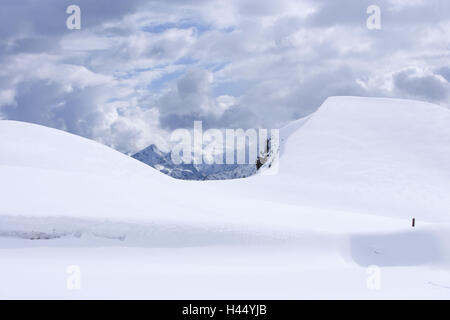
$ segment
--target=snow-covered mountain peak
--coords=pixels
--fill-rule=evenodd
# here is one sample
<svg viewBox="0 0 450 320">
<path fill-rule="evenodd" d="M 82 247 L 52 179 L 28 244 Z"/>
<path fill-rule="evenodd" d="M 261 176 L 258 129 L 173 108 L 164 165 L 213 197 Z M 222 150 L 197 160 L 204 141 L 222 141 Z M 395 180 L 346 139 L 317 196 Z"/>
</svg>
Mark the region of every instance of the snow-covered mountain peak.
<svg viewBox="0 0 450 320">
<path fill-rule="evenodd" d="M 132 156 L 134 158 L 156 169 L 161 172 L 174 178 L 186 180 L 224 180 L 249 177 L 256 173 L 256 168 L 255 164 L 200 164 L 186 163 L 176 164 L 174 163 L 170 152 L 165 153 L 153 144 Z"/>
</svg>

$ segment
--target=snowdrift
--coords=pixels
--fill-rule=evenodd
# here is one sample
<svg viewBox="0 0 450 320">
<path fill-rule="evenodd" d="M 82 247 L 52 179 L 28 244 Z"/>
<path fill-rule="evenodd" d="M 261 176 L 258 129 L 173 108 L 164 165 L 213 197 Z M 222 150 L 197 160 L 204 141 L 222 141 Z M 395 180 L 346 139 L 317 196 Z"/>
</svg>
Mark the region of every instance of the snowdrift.
<svg viewBox="0 0 450 320">
<path fill-rule="evenodd" d="M 326 100 L 317 112 L 307 118 L 296 121 L 281 130 L 282 143 L 281 154 L 277 168 L 273 175 L 256 177 L 239 184 L 241 192 L 267 199 L 273 199 L 287 203 L 306 205 L 334 210 L 349 211 L 400 218 L 416 218 L 422 221 L 437 222 L 450 221 L 450 128 L 450 110 L 443 107 L 422 102 L 390 99 L 347 97 L 334 97 Z M 233 184 L 233 188 L 238 188 L 237 184 Z"/>
<path fill-rule="evenodd" d="M 328 98 L 318 111 L 307 118 L 296 121 L 281 130 L 282 144 L 277 172 L 237 180 L 198 182 L 175 180 L 131 158 L 95 142 L 66 133 L 36 125 L 11 121 L 0 121 L 0 195 L 0 235 L 33 239 L 48 239 L 87 234 L 147 246 L 173 246 L 290 241 L 301 243 L 315 243 L 324 248 L 336 242 L 348 243 L 348 237 L 359 234 L 403 232 L 410 227 L 410 221 L 414 216 L 423 228 L 434 222 L 445 223 L 450 216 L 450 111 L 442 107 L 414 101 L 345 97 Z"/>
<path fill-rule="evenodd" d="M 302 128 L 291 135 L 285 145 L 286 152 L 282 160 L 280 171 L 282 177 L 294 176 L 308 186 L 304 191 L 322 202 L 337 203 L 344 207 L 353 208 L 359 211 L 381 212 L 390 216 L 405 217 L 415 216 L 424 220 L 448 220 L 450 216 L 450 130 L 450 110 L 439 106 L 420 102 L 385 99 L 347 98 L 329 98 Z"/>
<path fill-rule="evenodd" d="M 427 103 L 400 100 L 344 97 L 328 98 L 318 111 L 306 118 L 295 121 L 281 129 L 281 150 L 272 167 L 251 178 L 225 181 L 185 181 L 173 179 L 134 159 L 95 142 L 60 131 L 36 125 L 11 121 L 0 121 L 0 280 L 9 291 L 0 295 L 7 297 L 75 297 L 61 285 L 58 274 L 72 263 L 82 264 L 89 280 L 89 289 L 82 290 L 83 298 L 127 297 L 146 298 L 289 298 L 358 298 L 445 297 L 450 261 L 449 216 L 450 210 L 450 110 Z M 366 266 L 395 267 L 383 270 L 383 291 L 376 295 L 366 287 Z M 115 290 L 110 290 L 111 280 L 109 274 L 118 282 Z M 416 218 L 416 228 L 411 227 L 412 216 Z"/>
</svg>

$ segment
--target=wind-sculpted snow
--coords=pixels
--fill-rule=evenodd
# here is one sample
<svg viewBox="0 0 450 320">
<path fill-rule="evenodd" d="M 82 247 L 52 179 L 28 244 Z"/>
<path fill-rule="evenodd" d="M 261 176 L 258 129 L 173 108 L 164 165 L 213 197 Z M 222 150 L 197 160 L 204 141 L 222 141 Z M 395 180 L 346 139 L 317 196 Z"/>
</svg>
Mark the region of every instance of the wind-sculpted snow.
<svg viewBox="0 0 450 320">
<path fill-rule="evenodd" d="M 139 263 L 145 252 L 146 268 L 136 273 L 165 292 L 164 297 L 204 298 L 200 291 L 175 296 L 177 286 L 188 279 L 196 279 L 198 287 L 218 298 L 237 297 L 211 294 L 211 284 L 221 283 L 226 292 L 242 294 L 241 298 L 341 297 L 342 291 L 351 297 L 370 297 L 365 281 L 365 268 L 372 265 L 384 268 L 384 289 L 377 297 L 384 298 L 404 296 L 439 297 L 446 294 L 449 264 L 450 178 L 450 110 L 423 102 L 384 99 L 341 97 L 328 99 L 318 111 L 281 129 L 281 146 L 260 173 L 248 178 L 222 181 L 187 181 L 174 179 L 134 159 L 95 142 L 59 131 L 31 124 L 0 120 L 0 280 L 13 286 L 12 279 L 1 275 L 15 273 L 15 259 L 44 267 L 54 258 L 52 246 L 67 248 L 80 260 L 98 271 L 105 267 L 104 263 L 83 254 L 97 247 L 121 248 L 102 251 L 110 260 L 119 251 L 134 262 L 118 261 L 117 266 Z M 267 286 L 251 287 L 247 281 L 256 275 L 268 280 Z M 185 263 L 194 269 L 201 265 L 201 276 L 174 267 Z M 92 289 L 90 297 L 104 297 L 105 291 Z M 137 297 L 155 297 L 147 291 L 137 291 Z M 55 270 L 49 267 L 45 277 L 51 280 Z M 277 283 L 278 275 L 286 272 L 290 275 Z M 11 249 L 23 248 L 26 257 Z M 135 255 L 129 255 L 131 248 L 140 248 Z M 230 281 L 237 283 L 234 288 L 226 286 Z M 411 226 L 412 217 L 416 219 L 416 227 Z M 16 284 L 16 288 L 30 289 Z M 291 279 L 302 279 L 300 284 Z"/>
<path fill-rule="evenodd" d="M 284 204 L 353 212 L 410 219 L 414 216 L 420 221 L 447 221 L 449 217 L 450 165 L 450 113 L 448 109 L 425 103 L 398 100 L 343 97 L 328 99 L 319 110 L 308 118 L 299 120 L 281 130 L 281 153 L 277 172 L 272 175 L 262 174 L 246 179 L 194 182 L 175 180 L 131 158 L 95 142 L 59 131 L 35 125 L 10 121 L 0 121 L 0 171 L 2 175 L 0 189 L 4 198 L 0 206 L 0 214 L 36 217 L 49 216 L 80 218 L 102 218 L 128 220 L 170 220 L 176 222 L 210 223 L 223 224 L 229 222 L 239 226 L 241 219 L 258 226 L 257 215 L 266 215 L 277 221 L 282 213 L 273 214 L 266 203 Z"/>
<path fill-rule="evenodd" d="M 415 217 L 423 221 L 450 221 L 450 199 L 448 195 L 450 191 L 450 110 L 443 107 L 422 102 L 387 99 L 344 97 L 328 98 L 317 112 L 288 126 L 281 130 L 282 144 L 277 175 L 255 177 L 257 185 L 271 186 L 258 188 L 258 195 L 265 199 L 274 199 L 284 202 L 333 209 L 348 210 L 392 217 L 410 218 Z M 242 181 L 240 191 L 254 194 L 254 181 Z"/>
</svg>

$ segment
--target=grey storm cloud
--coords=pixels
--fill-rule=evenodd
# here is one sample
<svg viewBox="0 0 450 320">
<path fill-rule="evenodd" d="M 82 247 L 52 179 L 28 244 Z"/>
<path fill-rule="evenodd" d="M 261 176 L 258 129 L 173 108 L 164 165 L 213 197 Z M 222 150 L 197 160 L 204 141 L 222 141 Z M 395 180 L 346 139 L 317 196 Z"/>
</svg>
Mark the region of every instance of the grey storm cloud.
<svg viewBox="0 0 450 320">
<path fill-rule="evenodd" d="M 68 5 L 77 5 L 83 8 L 83 24 L 87 27 L 92 27 L 109 20 L 114 19 L 119 19 L 125 15 L 135 11 L 147 1 L 141 0 L 113 1 L 103 0 L 75 0 L 42 0 L 38 1 L 32 0 L 23 0 L 19 1 L 13 0 L 2 0 L 0 15 L 0 29 L 1 35 L 11 36 L 16 35 L 21 32 L 31 32 L 35 34 L 48 35 L 62 34 L 66 31 L 60 26 L 64 26 L 67 18 L 64 14 Z"/>
<path fill-rule="evenodd" d="M 442 76 L 449 82 L 450 82 L 450 67 L 443 67 L 439 69 L 438 69 L 436 73 Z"/>
<path fill-rule="evenodd" d="M 383 19 L 388 23 L 387 28 L 399 27 L 409 27 L 410 24 L 415 25 L 429 24 L 433 22 L 448 20 L 448 13 L 450 9 L 450 3 L 445 0 L 428 0 L 424 1 L 406 0 L 380 0 L 376 1 L 370 0 L 343 0 L 337 1 L 319 0 L 315 2 L 319 9 L 316 14 L 311 15 L 306 22 L 311 25 L 322 26 L 346 25 L 361 26 L 365 26 L 366 17 L 359 13 L 364 12 L 371 5 L 376 5 L 380 7 Z"/>
<path fill-rule="evenodd" d="M 193 121 L 202 119 L 205 128 L 222 128 L 279 127 L 315 111 L 326 98 L 333 95 L 377 96 L 420 99 L 449 106 L 450 18 L 450 2 L 442 0 L 377 0 L 381 12 L 381 30 L 366 29 L 367 8 L 373 1 L 359 0 L 328 1 L 292 0 L 214 0 L 162 1 L 131 0 L 127 1 L 91 0 L 2 0 L 0 4 L 0 118 L 33 122 L 64 130 L 96 140 L 128 153 L 134 152 L 152 143 L 164 144 L 173 129 L 192 128 Z M 66 7 L 73 4 L 81 6 L 82 30 L 66 29 Z"/>
<path fill-rule="evenodd" d="M 439 102 L 447 99 L 450 91 L 450 82 L 441 79 L 434 74 L 423 75 L 417 74 L 415 70 L 410 69 L 394 74 L 394 83 L 396 88 L 402 92 L 411 96 L 412 97 Z"/>
</svg>

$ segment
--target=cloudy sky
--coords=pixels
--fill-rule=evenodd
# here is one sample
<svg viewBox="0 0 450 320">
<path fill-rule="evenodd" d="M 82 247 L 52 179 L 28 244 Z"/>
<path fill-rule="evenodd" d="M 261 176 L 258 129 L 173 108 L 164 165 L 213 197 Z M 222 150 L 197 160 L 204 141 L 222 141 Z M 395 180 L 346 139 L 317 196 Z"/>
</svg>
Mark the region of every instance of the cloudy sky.
<svg viewBox="0 0 450 320">
<path fill-rule="evenodd" d="M 96 140 L 127 153 L 135 152 L 152 143 L 162 145 L 172 130 L 185 127 L 192 128 L 194 120 L 203 120 L 206 127 L 223 128 L 276 128 L 312 112 L 330 95 L 374 96 L 419 99 L 450 107 L 450 1 L 446 0 L 220 0 L 126 0 L 0 0 L 0 118 L 33 122 L 61 129 Z M 66 8 L 73 3 L 81 8 L 81 30 L 68 30 Z M 368 5 L 381 7 L 381 30 L 369 30 L 366 25 Z"/>
</svg>

